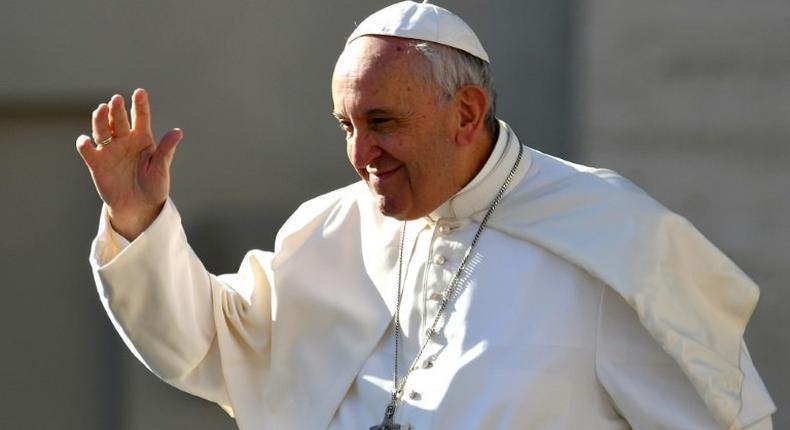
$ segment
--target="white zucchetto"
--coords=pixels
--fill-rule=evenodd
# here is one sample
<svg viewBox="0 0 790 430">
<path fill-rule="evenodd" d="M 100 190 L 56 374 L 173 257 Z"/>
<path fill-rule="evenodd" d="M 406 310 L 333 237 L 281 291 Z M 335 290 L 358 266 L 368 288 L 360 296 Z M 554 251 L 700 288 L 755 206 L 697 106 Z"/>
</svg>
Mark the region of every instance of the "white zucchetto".
<svg viewBox="0 0 790 430">
<path fill-rule="evenodd" d="M 403 1 L 384 8 L 372 14 L 361 23 L 357 27 L 348 38 L 346 45 L 359 37 L 366 35 L 381 35 L 428 41 L 452 47 L 466 52 L 489 63 L 489 57 L 473 30 L 460 18 L 451 12 L 436 5 L 411 1 Z"/>
</svg>

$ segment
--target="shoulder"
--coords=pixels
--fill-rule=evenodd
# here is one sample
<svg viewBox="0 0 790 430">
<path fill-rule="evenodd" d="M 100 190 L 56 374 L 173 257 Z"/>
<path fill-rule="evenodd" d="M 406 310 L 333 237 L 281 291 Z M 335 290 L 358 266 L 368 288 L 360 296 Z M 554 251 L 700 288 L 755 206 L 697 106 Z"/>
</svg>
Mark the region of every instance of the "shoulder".
<svg viewBox="0 0 790 430">
<path fill-rule="evenodd" d="M 667 258 L 674 258 L 690 249 L 700 250 L 697 259 L 707 256 L 709 260 L 718 260 L 721 255 L 685 218 L 668 209 L 627 179 L 610 170 L 579 165 L 534 151 L 530 171 L 505 199 L 492 217 L 492 226 L 519 238 L 535 242 L 582 267 L 600 279 L 609 281 L 609 277 L 621 278 L 618 274 L 630 266 L 624 261 L 632 261 L 630 269 L 666 263 Z M 664 254 L 663 258 L 645 258 Z"/>
<path fill-rule="evenodd" d="M 573 191 L 578 188 L 588 191 L 605 192 L 612 196 L 626 196 L 652 199 L 640 188 L 624 177 L 609 169 L 588 166 L 572 162 L 537 151 L 531 149 L 533 162 L 534 175 L 531 175 L 535 183 L 539 187 L 545 186 L 546 188 L 567 191 Z"/>
<path fill-rule="evenodd" d="M 357 205 L 360 198 L 364 197 L 366 189 L 362 180 L 349 185 L 312 198 L 302 203 L 285 223 L 284 226 L 302 227 L 307 222 L 312 219 L 325 217 L 329 216 L 340 207 Z"/>
<path fill-rule="evenodd" d="M 512 217 L 520 218 L 525 215 L 534 222 L 566 219 L 564 217 L 584 214 L 585 218 L 615 214 L 617 218 L 626 217 L 631 218 L 677 216 L 627 179 L 612 170 L 581 165 L 548 155 L 529 148 L 530 165 L 527 173 L 502 203 L 501 211 Z"/>
<path fill-rule="evenodd" d="M 310 199 L 301 204 L 279 229 L 275 242 L 275 253 L 285 248 L 292 248 L 324 225 L 347 221 L 349 212 L 358 211 L 359 205 L 367 205 L 370 199 L 365 185 L 361 180 L 347 186 Z"/>
</svg>

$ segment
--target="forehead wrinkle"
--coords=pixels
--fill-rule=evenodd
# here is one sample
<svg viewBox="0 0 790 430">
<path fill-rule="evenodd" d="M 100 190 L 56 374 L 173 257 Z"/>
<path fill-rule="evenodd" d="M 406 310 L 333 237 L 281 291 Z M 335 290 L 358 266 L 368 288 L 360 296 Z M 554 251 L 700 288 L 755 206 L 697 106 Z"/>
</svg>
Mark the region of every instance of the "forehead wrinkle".
<svg viewBox="0 0 790 430">
<path fill-rule="evenodd" d="M 353 41 L 342 51 L 335 68 L 335 77 L 341 72 L 348 77 L 360 78 L 365 76 L 367 72 L 371 72 L 377 69 L 390 70 L 403 65 L 404 60 L 407 66 L 411 66 L 416 63 L 427 61 L 423 56 L 412 44 L 410 40 L 395 37 L 383 36 L 363 36 Z"/>
<path fill-rule="evenodd" d="M 431 77 L 430 62 L 413 45 L 413 41 L 391 37 L 365 36 L 351 42 L 341 54 L 335 67 L 332 84 L 334 108 L 337 114 L 341 114 L 345 120 L 349 116 L 369 117 L 378 114 L 394 114 L 405 119 L 409 116 L 409 112 L 400 112 L 408 106 L 401 106 L 401 96 L 407 96 L 403 89 L 419 92 L 428 91 L 438 93 Z M 379 94 L 386 96 L 384 100 L 378 99 Z"/>
</svg>

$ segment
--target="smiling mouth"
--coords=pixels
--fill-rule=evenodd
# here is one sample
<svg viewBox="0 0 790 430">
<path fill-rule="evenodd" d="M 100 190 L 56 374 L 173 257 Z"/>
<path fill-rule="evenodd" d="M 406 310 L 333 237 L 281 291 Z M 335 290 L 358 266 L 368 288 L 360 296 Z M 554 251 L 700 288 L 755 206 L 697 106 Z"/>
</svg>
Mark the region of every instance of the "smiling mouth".
<svg viewBox="0 0 790 430">
<path fill-rule="evenodd" d="M 391 176 L 399 170 L 403 166 L 399 166 L 389 170 L 385 171 L 381 171 L 377 170 L 373 171 L 367 168 L 367 172 L 370 178 L 374 178 L 378 180 L 382 180 L 387 178 Z"/>
</svg>

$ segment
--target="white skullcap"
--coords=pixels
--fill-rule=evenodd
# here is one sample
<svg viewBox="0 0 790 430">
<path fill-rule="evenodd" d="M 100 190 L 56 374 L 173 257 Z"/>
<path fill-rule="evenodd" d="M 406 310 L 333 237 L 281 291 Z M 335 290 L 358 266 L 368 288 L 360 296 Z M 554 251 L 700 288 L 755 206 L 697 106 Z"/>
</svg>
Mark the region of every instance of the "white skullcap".
<svg viewBox="0 0 790 430">
<path fill-rule="evenodd" d="M 357 27 L 348 38 L 346 45 L 357 38 L 366 35 L 382 35 L 427 41 L 449 46 L 466 52 L 485 61 L 490 63 L 488 55 L 473 30 L 460 18 L 451 12 L 435 5 L 410 1 L 403 1 L 384 8 L 372 14 L 361 23 Z"/>
</svg>

